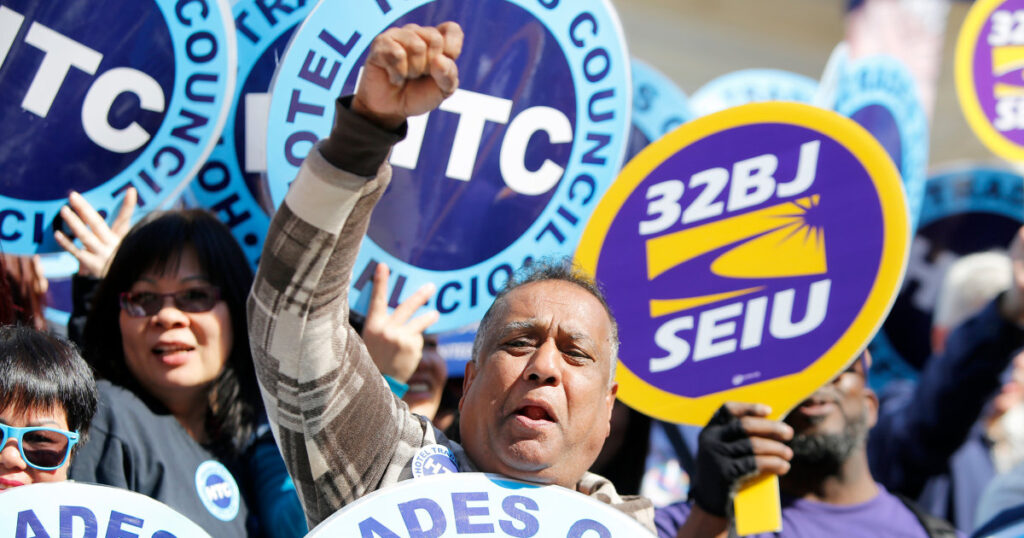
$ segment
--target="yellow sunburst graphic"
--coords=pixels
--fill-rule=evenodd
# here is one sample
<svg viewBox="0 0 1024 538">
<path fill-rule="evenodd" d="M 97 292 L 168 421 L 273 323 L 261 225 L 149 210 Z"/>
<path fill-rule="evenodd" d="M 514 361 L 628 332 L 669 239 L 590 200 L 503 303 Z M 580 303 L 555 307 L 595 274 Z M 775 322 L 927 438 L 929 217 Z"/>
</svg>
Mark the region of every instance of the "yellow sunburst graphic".
<svg viewBox="0 0 1024 538">
<path fill-rule="evenodd" d="M 771 219 L 779 228 L 754 238 L 735 247 L 717 258 L 711 265 L 712 272 L 719 276 L 737 278 L 772 278 L 823 274 L 827 272 L 827 265 L 824 242 L 824 230 L 807 222 L 806 215 L 818 205 L 818 196 L 802 199 L 786 205 L 793 206 L 794 212 L 784 217 L 775 217 Z"/>
<path fill-rule="evenodd" d="M 757 279 L 776 278 L 825 274 L 827 270 L 824 231 L 814 217 L 821 200 L 817 194 L 702 226 L 658 237 L 647 241 L 648 278 L 652 279 L 699 256 L 729 245 L 737 245 L 713 259 L 709 269 L 713 274 L 728 278 Z M 745 282 L 734 289 L 708 295 L 671 299 L 656 299 L 649 301 L 652 318 L 760 291 L 764 286 L 750 286 L 750 282 Z"/>
</svg>

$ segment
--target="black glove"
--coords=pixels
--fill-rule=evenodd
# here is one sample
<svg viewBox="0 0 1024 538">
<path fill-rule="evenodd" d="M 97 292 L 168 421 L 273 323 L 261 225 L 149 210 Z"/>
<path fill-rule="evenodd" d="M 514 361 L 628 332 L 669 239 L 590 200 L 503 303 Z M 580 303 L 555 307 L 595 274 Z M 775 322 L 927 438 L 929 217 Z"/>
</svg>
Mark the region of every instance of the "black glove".
<svg viewBox="0 0 1024 538">
<path fill-rule="evenodd" d="M 739 484 L 740 480 L 756 472 L 756 464 L 752 444 L 739 419 L 722 405 L 699 435 L 698 450 L 696 460 L 696 467 L 689 496 L 704 512 L 725 518 L 733 487 Z"/>
</svg>

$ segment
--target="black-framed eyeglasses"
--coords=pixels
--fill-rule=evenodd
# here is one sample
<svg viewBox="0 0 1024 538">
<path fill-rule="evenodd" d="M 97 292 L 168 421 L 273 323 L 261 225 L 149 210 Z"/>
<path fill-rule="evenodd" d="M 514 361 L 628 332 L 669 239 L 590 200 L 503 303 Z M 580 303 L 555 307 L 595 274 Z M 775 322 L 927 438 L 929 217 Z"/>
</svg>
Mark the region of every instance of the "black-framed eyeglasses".
<svg viewBox="0 0 1024 538">
<path fill-rule="evenodd" d="M 72 448 L 79 440 L 79 433 L 47 427 L 15 427 L 0 423 L 0 432 L 2 432 L 2 441 L 0 441 L 0 449 L 5 446 L 9 439 L 15 439 L 22 459 L 28 466 L 37 469 L 47 471 L 55 470 L 64 465 L 68 458 Z"/>
<path fill-rule="evenodd" d="M 191 288 L 169 293 L 159 293 L 146 291 L 134 292 L 124 292 L 119 295 L 119 302 L 121 310 L 131 317 L 144 317 L 156 315 L 163 307 L 166 297 L 171 297 L 176 308 L 184 312 L 196 313 L 209 311 L 215 307 L 220 298 L 220 289 L 214 286 L 204 286 Z"/>
</svg>

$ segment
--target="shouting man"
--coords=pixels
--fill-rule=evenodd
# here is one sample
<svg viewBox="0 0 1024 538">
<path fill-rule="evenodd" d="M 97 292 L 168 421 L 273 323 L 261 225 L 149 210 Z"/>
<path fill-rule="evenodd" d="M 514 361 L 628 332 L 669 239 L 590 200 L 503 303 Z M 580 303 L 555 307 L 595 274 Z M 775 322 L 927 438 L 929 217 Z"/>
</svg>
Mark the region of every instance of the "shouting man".
<svg viewBox="0 0 1024 538">
<path fill-rule="evenodd" d="M 271 422 L 312 527 L 363 494 L 414 476 L 416 455 L 426 449 L 451 455 L 451 470 L 493 472 L 528 481 L 560 485 L 608 502 L 653 529 L 653 511 L 647 499 L 619 497 L 610 481 L 587 472 L 606 439 L 617 386 L 613 381 L 618 343 L 616 322 L 596 285 L 564 264 L 534 264 L 527 273 L 511 280 L 482 320 L 466 371 L 461 409 L 461 446 L 450 440 L 394 397 L 377 371 L 360 338 L 347 324 L 349 278 L 374 205 L 387 188 L 391 173 L 386 156 L 406 131 L 406 118 L 432 111 L 459 86 L 456 61 L 462 46 L 462 31 L 455 23 L 444 23 L 433 29 L 413 25 L 390 29 L 374 39 L 355 97 L 339 99 L 333 132 L 310 152 L 270 227 L 249 305 L 251 345 Z M 431 312 L 423 322 L 431 322 L 437 314 Z M 433 290 L 417 290 L 426 298 Z"/>
</svg>

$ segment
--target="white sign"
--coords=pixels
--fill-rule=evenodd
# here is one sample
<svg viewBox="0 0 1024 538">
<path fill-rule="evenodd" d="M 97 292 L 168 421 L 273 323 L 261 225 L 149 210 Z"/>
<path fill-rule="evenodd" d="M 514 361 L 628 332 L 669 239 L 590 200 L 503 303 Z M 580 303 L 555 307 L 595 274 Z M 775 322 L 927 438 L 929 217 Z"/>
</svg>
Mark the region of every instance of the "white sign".
<svg viewBox="0 0 1024 538">
<path fill-rule="evenodd" d="M 419 537 L 439 538 L 465 535 L 488 536 L 598 538 L 651 536 L 650 532 L 632 518 L 606 504 L 584 495 L 558 486 L 543 486 L 506 478 L 499 475 L 479 473 L 457 473 L 436 475 L 405 481 L 367 496 L 349 505 L 312 530 L 308 538 L 344 537 L 377 538 Z"/>
<path fill-rule="evenodd" d="M 66 537 L 85 538 L 114 537 L 179 538 L 209 538 L 209 534 L 185 517 L 162 503 L 144 495 L 126 490 L 105 486 L 69 482 L 30 484 L 0 494 L 0 536 L 20 538 L 62 538 Z"/>
</svg>

